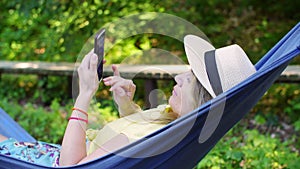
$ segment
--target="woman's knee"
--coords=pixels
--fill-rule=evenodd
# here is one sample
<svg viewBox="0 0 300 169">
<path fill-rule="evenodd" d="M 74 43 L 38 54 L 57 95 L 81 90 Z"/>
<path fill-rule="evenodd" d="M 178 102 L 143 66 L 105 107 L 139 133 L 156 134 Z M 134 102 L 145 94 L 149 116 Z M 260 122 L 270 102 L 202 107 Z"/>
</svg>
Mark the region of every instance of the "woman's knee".
<svg viewBox="0 0 300 169">
<path fill-rule="evenodd" d="M 0 142 L 7 140 L 8 138 L 0 134 Z"/>
</svg>

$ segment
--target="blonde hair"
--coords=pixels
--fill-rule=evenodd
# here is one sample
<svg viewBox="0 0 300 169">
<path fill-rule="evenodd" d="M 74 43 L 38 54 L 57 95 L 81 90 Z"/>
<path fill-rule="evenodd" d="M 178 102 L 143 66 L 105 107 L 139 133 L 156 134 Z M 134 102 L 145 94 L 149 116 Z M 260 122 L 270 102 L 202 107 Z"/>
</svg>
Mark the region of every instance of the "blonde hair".
<svg viewBox="0 0 300 169">
<path fill-rule="evenodd" d="M 195 109 L 201 105 L 212 99 L 212 97 L 209 93 L 202 85 L 198 80 L 197 78 L 195 82 L 196 84 L 194 86 L 194 92 L 195 90 L 193 98 L 195 99 L 194 102 L 193 107 L 194 105 L 193 109 Z"/>
</svg>

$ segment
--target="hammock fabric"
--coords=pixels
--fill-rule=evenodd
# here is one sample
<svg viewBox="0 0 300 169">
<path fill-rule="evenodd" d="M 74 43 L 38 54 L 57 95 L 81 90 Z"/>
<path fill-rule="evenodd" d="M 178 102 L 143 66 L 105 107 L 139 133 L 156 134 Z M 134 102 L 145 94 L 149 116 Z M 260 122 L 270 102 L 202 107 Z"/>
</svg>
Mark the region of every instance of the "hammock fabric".
<svg viewBox="0 0 300 169">
<path fill-rule="evenodd" d="M 253 75 L 238 85 L 198 108 L 191 113 L 174 121 L 160 130 L 148 136 L 117 151 L 81 165 L 72 166 L 69 168 L 86 168 L 90 169 L 95 168 L 112 168 L 116 169 L 133 168 L 173 168 L 193 168 L 215 145 L 231 128 L 245 116 L 275 81 L 293 58 L 300 54 L 300 22 L 295 27 L 276 44 L 255 66 L 258 71 Z M 0 133 L 6 134 L 11 137 L 14 137 L 21 140 L 34 141 L 32 137 L 8 116 L 0 109 L 1 120 Z M 26 162 L 6 156 L 0 155 L 0 168 L 51 168 Z M 223 110 L 218 112 L 221 115 L 219 121 L 214 119 L 209 118 L 209 114 L 215 112 L 211 110 Z M 200 137 L 200 133 L 204 135 L 204 139 Z"/>
</svg>

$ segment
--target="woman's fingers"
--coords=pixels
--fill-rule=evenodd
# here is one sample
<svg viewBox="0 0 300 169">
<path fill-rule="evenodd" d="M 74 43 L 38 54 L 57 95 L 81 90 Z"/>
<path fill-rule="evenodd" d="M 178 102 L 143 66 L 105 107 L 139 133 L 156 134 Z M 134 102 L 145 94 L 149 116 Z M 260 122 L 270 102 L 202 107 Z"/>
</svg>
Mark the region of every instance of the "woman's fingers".
<svg viewBox="0 0 300 169">
<path fill-rule="evenodd" d="M 114 76 L 120 76 L 119 70 L 118 69 L 116 65 L 112 65 L 112 69 L 114 73 Z"/>
<path fill-rule="evenodd" d="M 90 62 L 90 58 L 94 52 L 93 48 L 87 55 L 86 54 L 81 63 L 82 66 L 88 66 L 89 67 Z"/>
<path fill-rule="evenodd" d="M 135 92 L 136 87 L 132 80 L 125 79 L 121 77 L 118 69 L 116 65 L 112 65 L 112 69 L 114 73 L 114 76 L 107 77 L 103 79 L 104 84 L 107 86 L 111 86 L 112 87 L 108 90 L 115 92 L 113 93 L 117 93 L 120 97 L 121 96 L 127 95 L 130 99 L 131 97 L 132 99 Z"/>
<path fill-rule="evenodd" d="M 117 83 L 120 82 L 124 81 L 125 79 L 122 78 L 118 76 L 111 76 L 109 77 L 108 77 L 104 79 L 103 80 L 105 85 L 108 86 L 112 86 Z"/>
<path fill-rule="evenodd" d="M 122 79 L 124 80 L 112 82 L 111 89 L 112 90 L 115 88 L 120 87 L 124 89 L 126 91 L 128 91 L 132 88 L 129 86 L 133 85 L 130 83 L 130 80 L 126 80 Z"/>
<path fill-rule="evenodd" d="M 131 97 L 132 95 L 132 93 L 134 93 L 136 88 L 135 84 L 132 81 L 132 80 L 123 79 L 123 78 L 116 76 L 111 76 L 113 77 L 109 77 L 104 80 L 104 84 L 107 86 L 111 86 L 110 91 L 115 91 L 116 88 L 122 88 L 126 93 L 130 93 L 131 94 L 126 94 Z"/>
<path fill-rule="evenodd" d="M 108 80 L 109 86 L 115 87 L 114 86 L 118 87 L 118 86 L 123 88 L 127 91 L 131 91 L 129 90 L 135 89 L 135 86 L 133 82 L 131 81 L 133 80 L 129 80 L 125 79 L 116 77 L 111 80 L 109 82 Z"/>
<path fill-rule="evenodd" d="M 116 78 L 120 78 L 115 76 L 111 76 L 103 79 L 104 85 L 108 86 L 112 86 L 116 84 L 119 80 Z"/>
<path fill-rule="evenodd" d="M 120 87 L 117 87 L 112 90 L 114 93 L 114 94 L 118 94 L 117 95 L 122 97 L 126 95 L 126 93 L 124 89 Z"/>
<path fill-rule="evenodd" d="M 112 85 L 114 83 L 116 82 L 109 82 L 110 81 L 114 79 L 115 80 L 121 80 L 119 79 L 115 79 L 115 77 L 117 77 L 121 78 L 119 71 L 116 65 L 112 65 L 113 75 L 114 76 L 107 77 L 103 79 L 104 82 L 108 82 L 105 84 L 108 86 L 108 85 Z"/>
<path fill-rule="evenodd" d="M 124 95 L 125 97 L 126 93 L 124 89 L 120 87 L 116 89 L 118 90 L 117 91 L 119 95 L 123 97 Z"/>
</svg>

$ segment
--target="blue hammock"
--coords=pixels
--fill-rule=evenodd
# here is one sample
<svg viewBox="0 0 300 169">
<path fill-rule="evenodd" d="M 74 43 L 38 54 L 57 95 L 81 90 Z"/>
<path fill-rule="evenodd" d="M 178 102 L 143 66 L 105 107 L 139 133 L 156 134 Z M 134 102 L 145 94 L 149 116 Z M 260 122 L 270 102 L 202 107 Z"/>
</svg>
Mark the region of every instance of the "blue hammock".
<svg viewBox="0 0 300 169">
<path fill-rule="evenodd" d="M 160 130 L 115 152 L 104 156 L 92 161 L 80 165 L 69 167 L 72 168 L 86 168 L 90 169 L 95 168 L 115 168 L 113 169 L 135 168 L 139 169 L 144 168 L 193 168 L 215 145 L 231 128 L 245 116 L 275 81 L 293 58 L 300 54 L 300 22 L 272 48 L 255 66 L 258 71 L 252 76 L 233 88 L 198 108 L 189 114 L 172 122 Z M 35 140 L 7 115 L 6 116 L 4 111 L 0 110 L 1 120 L 0 129 L 0 133 L 6 134 L 11 137 L 14 137 L 20 140 L 33 141 Z M 0 168 L 51 168 L 34 164 L 9 157 L 0 155 Z M 200 134 L 205 125 L 209 129 L 215 127 L 215 121 L 208 121 L 208 115 L 212 109 L 217 109 L 221 106 L 224 111 L 213 133 L 207 133 L 203 130 L 204 135 L 208 135 L 207 139 L 203 140 L 199 139 Z M 176 145 L 169 147 L 174 144 L 174 140 L 180 140 Z M 167 150 L 162 152 L 168 146 Z"/>
</svg>

